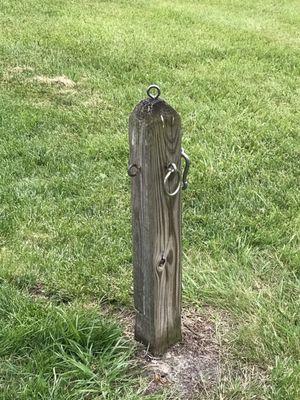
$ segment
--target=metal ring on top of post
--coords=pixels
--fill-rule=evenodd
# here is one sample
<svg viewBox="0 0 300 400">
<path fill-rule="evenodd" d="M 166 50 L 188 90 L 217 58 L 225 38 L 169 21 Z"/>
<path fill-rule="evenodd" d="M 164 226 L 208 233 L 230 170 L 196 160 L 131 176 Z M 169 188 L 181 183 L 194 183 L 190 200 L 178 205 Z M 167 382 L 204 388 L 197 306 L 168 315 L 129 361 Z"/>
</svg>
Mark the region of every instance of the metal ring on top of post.
<svg viewBox="0 0 300 400">
<path fill-rule="evenodd" d="M 152 99 L 157 99 L 160 95 L 161 92 L 159 86 L 155 84 L 151 84 L 148 88 L 147 91 L 147 95 Z M 154 94 L 150 92 L 154 90 L 156 90 L 156 95 L 154 95 Z"/>
</svg>

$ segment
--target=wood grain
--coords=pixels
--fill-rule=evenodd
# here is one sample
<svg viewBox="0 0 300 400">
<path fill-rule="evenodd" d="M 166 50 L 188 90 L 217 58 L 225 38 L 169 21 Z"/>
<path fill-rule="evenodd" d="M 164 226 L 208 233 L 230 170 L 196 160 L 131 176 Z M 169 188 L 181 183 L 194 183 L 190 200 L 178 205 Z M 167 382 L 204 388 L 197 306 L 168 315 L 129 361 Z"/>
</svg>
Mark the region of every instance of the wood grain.
<svg viewBox="0 0 300 400">
<path fill-rule="evenodd" d="M 161 354 L 171 345 L 181 340 L 181 191 L 174 197 L 169 196 L 164 192 L 163 182 L 169 163 L 175 163 L 180 170 L 181 138 L 181 125 L 180 118 L 176 111 L 161 99 L 147 99 L 137 105 L 130 117 L 129 126 L 130 159 L 129 164 L 136 164 L 139 168 L 136 176 L 132 178 L 132 216 L 133 238 L 134 290 L 134 298 L 136 313 L 135 338 L 149 347 L 153 354 Z M 178 181 L 174 173 L 168 182 L 170 192 L 174 190 Z"/>
</svg>

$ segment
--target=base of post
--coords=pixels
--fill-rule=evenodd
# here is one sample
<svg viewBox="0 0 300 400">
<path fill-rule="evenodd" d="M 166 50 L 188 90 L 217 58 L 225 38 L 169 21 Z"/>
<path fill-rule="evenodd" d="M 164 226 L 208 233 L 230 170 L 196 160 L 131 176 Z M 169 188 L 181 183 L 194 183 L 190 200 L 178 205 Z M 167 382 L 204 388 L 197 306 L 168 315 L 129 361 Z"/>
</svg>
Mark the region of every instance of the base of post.
<svg viewBox="0 0 300 400">
<path fill-rule="evenodd" d="M 180 320 L 176 327 L 177 328 L 172 330 L 172 335 L 168 335 L 164 337 L 156 338 L 152 333 L 152 337 L 150 330 L 145 329 L 145 327 L 141 324 L 142 322 L 137 313 L 136 317 L 135 330 L 135 340 L 140 343 L 141 343 L 146 347 L 149 352 L 155 356 L 159 356 L 163 354 L 172 346 L 182 341 L 181 324 Z M 144 332 L 147 332 L 147 336 L 145 336 Z"/>
</svg>

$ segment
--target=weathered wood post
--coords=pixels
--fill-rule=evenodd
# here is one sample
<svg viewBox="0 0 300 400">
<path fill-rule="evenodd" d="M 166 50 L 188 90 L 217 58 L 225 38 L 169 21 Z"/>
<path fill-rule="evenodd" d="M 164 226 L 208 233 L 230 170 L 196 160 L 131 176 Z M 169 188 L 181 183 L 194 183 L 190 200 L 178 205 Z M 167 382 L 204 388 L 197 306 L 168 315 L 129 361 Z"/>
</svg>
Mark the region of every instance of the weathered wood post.
<svg viewBox="0 0 300 400">
<path fill-rule="evenodd" d="M 148 98 L 140 102 L 135 108 L 130 117 L 129 128 L 130 157 L 128 173 L 132 178 L 132 217 L 133 239 L 134 291 L 134 300 L 136 311 L 135 336 L 136 340 L 143 342 L 150 350 L 155 355 L 164 353 L 169 346 L 181 340 L 181 197 L 181 188 L 186 188 L 187 184 L 186 177 L 189 166 L 189 160 L 181 148 L 181 124 L 180 117 L 176 111 L 164 101 L 159 99 L 160 91 L 156 85 L 152 85 L 147 90 Z M 181 159 L 182 155 L 186 161 L 182 183 L 181 174 Z M 152 93 L 156 89 L 156 96 Z"/>
</svg>

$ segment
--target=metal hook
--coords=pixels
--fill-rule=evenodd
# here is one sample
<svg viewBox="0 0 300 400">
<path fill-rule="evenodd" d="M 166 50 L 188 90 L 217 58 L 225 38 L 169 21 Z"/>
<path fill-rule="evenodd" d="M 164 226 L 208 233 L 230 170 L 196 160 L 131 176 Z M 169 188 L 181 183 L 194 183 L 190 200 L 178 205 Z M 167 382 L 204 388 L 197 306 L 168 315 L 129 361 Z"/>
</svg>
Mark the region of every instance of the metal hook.
<svg viewBox="0 0 300 400">
<path fill-rule="evenodd" d="M 147 90 L 147 94 L 150 98 L 155 99 L 157 99 L 160 95 L 161 92 L 159 86 L 155 84 L 153 84 L 149 86 Z M 157 92 L 156 95 L 153 95 L 151 92 L 151 90 L 153 90 L 154 88 Z"/>
<path fill-rule="evenodd" d="M 182 189 L 185 190 L 188 186 L 187 176 L 189 171 L 190 165 L 190 160 L 186 153 L 185 152 L 183 148 L 181 150 L 181 156 L 184 158 L 185 162 L 185 166 L 182 178 Z"/>
</svg>

